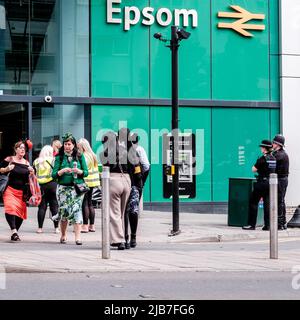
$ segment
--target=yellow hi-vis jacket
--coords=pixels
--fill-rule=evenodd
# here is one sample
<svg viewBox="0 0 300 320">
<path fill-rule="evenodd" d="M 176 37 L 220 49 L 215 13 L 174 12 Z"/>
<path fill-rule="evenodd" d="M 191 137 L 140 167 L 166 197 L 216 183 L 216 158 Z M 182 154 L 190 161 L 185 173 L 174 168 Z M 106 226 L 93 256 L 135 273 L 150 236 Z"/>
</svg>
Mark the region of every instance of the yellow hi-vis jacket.
<svg viewBox="0 0 300 320">
<path fill-rule="evenodd" d="M 84 178 L 85 182 L 90 188 L 100 186 L 100 180 L 99 178 L 98 163 L 97 166 L 94 166 L 94 162 L 93 158 L 86 154 L 84 154 L 85 159 L 87 164 L 89 174 L 88 176 Z"/>
<path fill-rule="evenodd" d="M 36 174 L 37 178 L 39 184 L 45 184 L 53 180 L 52 176 L 52 167 L 50 166 L 53 166 L 53 158 L 51 157 L 47 157 L 44 161 L 40 163 L 38 160 L 40 159 L 36 159 L 33 164 L 36 170 Z"/>
</svg>

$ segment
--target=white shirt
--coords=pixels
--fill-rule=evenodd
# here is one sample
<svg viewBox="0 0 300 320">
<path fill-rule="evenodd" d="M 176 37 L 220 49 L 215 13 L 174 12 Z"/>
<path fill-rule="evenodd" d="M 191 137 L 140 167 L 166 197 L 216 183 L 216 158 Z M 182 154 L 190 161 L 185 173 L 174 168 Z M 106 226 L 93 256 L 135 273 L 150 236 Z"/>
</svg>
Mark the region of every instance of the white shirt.
<svg viewBox="0 0 300 320">
<path fill-rule="evenodd" d="M 145 150 L 142 146 L 138 145 L 136 148 L 137 153 L 140 159 L 140 161 L 144 171 L 148 171 L 150 168 L 150 164 L 146 153 Z"/>
</svg>

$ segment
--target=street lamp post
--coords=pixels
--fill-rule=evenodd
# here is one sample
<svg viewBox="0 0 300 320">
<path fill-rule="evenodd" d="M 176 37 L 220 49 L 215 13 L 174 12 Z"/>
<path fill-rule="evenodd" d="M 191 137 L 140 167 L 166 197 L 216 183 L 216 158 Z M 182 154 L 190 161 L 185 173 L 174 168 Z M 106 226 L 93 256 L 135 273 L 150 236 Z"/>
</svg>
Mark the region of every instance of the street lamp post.
<svg viewBox="0 0 300 320">
<path fill-rule="evenodd" d="M 178 124 L 179 120 L 178 111 L 179 107 L 178 92 L 178 50 L 180 45 L 180 41 L 184 39 L 189 39 L 190 33 L 183 30 L 175 26 L 171 26 L 171 40 L 169 40 L 170 44 L 166 46 L 171 49 L 172 55 L 172 127 L 171 144 L 172 160 L 171 164 L 172 184 L 172 213 L 173 227 L 171 231 L 170 236 L 174 236 L 180 234 L 179 223 L 179 160 L 179 133 Z M 164 42 L 168 42 L 168 40 L 164 39 L 161 33 L 157 33 L 153 35 L 157 39 Z"/>
<path fill-rule="evenodd" d="M 177 31 L 177 27 L 173 26 L 171 28 L 171 38 L 170 47 L 172 54 L 172 138 L 171 143 L 172 161 L 172 165 L 174 169 L 173 173 L 172 182 L 172 198 L 173 228 L 171 231 L 171 235 L 175 235 L 180 233 L 179 226 L 179 188 L 178 153 L 178 123 L 179 119 L 178 112 L 179 105 L 178 98 L 178 57 L 179 41 Z"/>
</svg>

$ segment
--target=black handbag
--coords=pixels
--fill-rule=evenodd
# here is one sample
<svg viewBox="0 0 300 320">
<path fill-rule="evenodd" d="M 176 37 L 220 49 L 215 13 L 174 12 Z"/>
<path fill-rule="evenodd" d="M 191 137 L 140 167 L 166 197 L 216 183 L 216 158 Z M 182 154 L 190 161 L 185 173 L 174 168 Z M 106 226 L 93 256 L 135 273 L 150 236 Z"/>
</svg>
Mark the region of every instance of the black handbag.
<svg viewBox="0 0 300 320">
<path fill-rule="evenodd" d="M 0 174 L 0 196 L 2 197 L 8 185 L 9 178 L 10 172 L 9 170 L 9 173 L 6 175 L 2 174 L 1 176 Z M 9 165 L 13 162 L 11 161 L 10 160 Z"/>
<path fill-rule="evenodd" d="M 74 181 L 75 192 L 76 190 L 77 195 L 82 195 L 89 191 L 91 189 L 85 184 L 87 183 L 82 182 L 84 183 L 75 183 Z"/>
<path fill-rule="evenodd" d="M 3 196 L 3 192 L 4 193 L 6 189 L 8 184 L 9 176 L 7 175 L 0 175 L 0 196 Z"/>
</svg>

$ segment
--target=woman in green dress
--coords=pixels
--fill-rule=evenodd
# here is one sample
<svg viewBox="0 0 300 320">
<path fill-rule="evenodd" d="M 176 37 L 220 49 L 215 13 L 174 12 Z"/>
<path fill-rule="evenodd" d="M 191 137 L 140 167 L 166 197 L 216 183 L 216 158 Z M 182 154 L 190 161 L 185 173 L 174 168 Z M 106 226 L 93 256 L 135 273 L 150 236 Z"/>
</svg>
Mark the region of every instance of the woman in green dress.
<svg viewBox="0 0 300 320">
<path fill-rule="evenodd" d="M 71 133 L 68 133 L 63 136 L 63 145 L 55 159 L 54 167 L 52 173 L 52 177 L 57 180 L 58 185 L 57 192 L 57 198 L 59 207 L 58 216 L 61 221 L 61 235 L 60 242 L 64 244 L 67 240 L 67 229 L 68 223 L 74 224 L 75 238 L 75 242 L 78 246 L 82 244 L 81 238 L 81 226 L 83 222 L 82 209 L 82 203 L 84 194 L 77 194 L 74 183 L 80 184 L 85 182 L 83 178 L 88 176 L 88 169 L 84 157 L 79 154 L 77 147 L 76 140 Z"/>
</svg>

